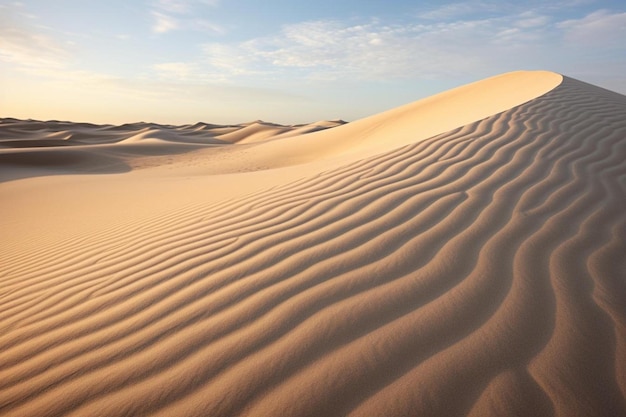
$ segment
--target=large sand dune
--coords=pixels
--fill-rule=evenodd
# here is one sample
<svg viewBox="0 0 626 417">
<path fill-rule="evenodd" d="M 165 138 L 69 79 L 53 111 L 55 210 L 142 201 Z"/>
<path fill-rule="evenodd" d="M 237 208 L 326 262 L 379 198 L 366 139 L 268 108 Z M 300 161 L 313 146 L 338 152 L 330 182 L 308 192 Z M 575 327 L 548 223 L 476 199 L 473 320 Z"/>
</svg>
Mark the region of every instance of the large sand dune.
<svg viewBox="0 0 626 417">
<path fill-rule="evenodd" d="M 489 79 L 352 123 L 321 122 L 306 126 L 280 126 L 259 121 L 235 126 L 193 125 L 176 127 L 142 123 L 119 126 L 3 119 L 0 129 L 0 309 L 0 416 L 464 416 L 626 416 L 626 97 L 550 72 L 516 72 Z"/>
</svg>

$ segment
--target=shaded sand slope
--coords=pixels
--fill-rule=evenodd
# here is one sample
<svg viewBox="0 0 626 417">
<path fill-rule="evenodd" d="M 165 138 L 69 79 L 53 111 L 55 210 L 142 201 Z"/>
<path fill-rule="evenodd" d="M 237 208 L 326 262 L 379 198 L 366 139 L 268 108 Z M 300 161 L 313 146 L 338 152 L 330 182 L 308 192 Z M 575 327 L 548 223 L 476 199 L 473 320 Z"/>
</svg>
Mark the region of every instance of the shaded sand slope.
<svg viewBox="0 0 626 417">
<path fill-rule="evenodd" d="M 311 166 L 300 167 L 308 174 L 296 180 L 295 170 L 276 170 L 290 179 L 246 190 L 247 194 L 221 199 L 198 187 L 191 198 L 186 187 L 177 195 L 167 184 L 176 175 L 156 168 L 116 175 L 63 177 L 48 184 L 100 184 L 144 188 L 151 174 L 167 194 L 154 193 L 145 210 L 97 226 L 88 226 L 90 217 L 102 221 L 115 202 L 72 214 L 79 227 L 68 225 L 65 233 L 30 233 L 28 243 L 10 235 L 0 245 L 0 412 L 8 416 L 111 416 L 134 415 L 177 416 L 421 416 L 624 416 L 626 410 L 626 97 L 564 77 L 561 83 L 535 99 L 440 134 L 312 174 Z M 193 184 L 236 183 L 242 178 L 275 178 L 261 173 L 188 178 Z M 0 189 L 6 197 L 37 190 L 42 178 L 9 182 Z M 0 220 L 5 231 L 19 230 L 9 215 L 23 208 L 4 200 Z M 58 221 L 62 209 L 49 205 L 47 223 Z"/>
</svg>

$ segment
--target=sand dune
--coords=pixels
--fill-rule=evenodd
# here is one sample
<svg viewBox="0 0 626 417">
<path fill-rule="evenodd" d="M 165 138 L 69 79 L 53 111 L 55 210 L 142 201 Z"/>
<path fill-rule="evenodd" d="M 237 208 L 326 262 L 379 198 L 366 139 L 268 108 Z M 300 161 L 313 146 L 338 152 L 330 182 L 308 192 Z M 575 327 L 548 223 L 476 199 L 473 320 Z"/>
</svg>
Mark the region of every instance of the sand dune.
<svg viewBox="0 0 626 417">
<path fill-rule="evenodd" d="M 179 127 L 139 124 L 124 127 L 9 120 L 0 124 L 0 228 L 5 236 L 0 245 L 0 412 L 4 416 L 345 416 L 626 416 L 626 97 L 550 72 L 517 72 L 490 79 L 355 122 L 283 127 L 260 123 L 232 126 L 199 124 Z M 76 133 L 84 134 L 70 145 L 56 146 L 49 141 L 69 142 Z"/>
</svg>

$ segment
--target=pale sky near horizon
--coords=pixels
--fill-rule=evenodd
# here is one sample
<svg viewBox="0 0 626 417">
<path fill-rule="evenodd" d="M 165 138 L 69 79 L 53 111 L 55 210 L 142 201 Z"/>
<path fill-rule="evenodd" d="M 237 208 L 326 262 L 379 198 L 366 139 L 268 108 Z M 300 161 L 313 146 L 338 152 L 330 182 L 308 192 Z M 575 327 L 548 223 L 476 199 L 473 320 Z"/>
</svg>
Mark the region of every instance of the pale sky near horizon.
<svg viewBox="0 0 626 417">
<path fill-rule="evenodd" d="M 568 0 L 542 1 L 460 1 L 272 0 L 56 0 L 0 1 L 0 117 L 65 120 L 115 124 L 137 121 L 179 124 L 198 122 L 235 123 L 259 119 L 287 124 L 305 123 L 325 119 L 356 120 L 457 86 L 508 71 L 546 69 L 626 94 L 626 3 L 622 1 Z"/>
</svg>

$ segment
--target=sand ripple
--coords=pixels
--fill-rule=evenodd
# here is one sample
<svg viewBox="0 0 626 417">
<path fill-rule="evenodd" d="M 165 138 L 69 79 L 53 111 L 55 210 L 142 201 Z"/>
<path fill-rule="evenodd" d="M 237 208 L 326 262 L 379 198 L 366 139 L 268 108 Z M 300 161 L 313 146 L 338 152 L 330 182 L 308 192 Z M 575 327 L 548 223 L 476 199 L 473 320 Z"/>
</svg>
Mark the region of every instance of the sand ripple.
<svg viewBox="0 0 626 417">
<path fill-rule="evenodd" d="M 0 414 L 7 416 L 112 416 L 135 415 L 182 416 L 316 416 L 495 415 L 626 416 L 626 98 L 565 77 L 563 83 L 547 94 L 506 111 L 446 133 L 288 184 L 217 204 L 190 204 L 161 216 L 110 228 L 98 235 L 63 241 L 21 255 L 6 248 L 0 270 Z"/>
</svg>

